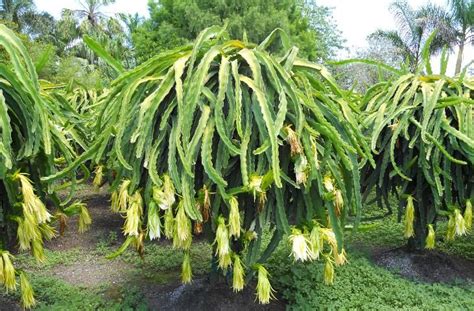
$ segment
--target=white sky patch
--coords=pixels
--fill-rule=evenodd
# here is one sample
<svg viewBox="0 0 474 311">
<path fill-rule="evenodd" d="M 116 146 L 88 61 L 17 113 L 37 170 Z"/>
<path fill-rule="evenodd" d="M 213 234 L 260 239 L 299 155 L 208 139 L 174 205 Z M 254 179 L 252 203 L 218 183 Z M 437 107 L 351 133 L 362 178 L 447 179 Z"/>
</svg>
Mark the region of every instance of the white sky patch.
<svg viewBox="0 0 474 311">
<path fill-rule="evenodd" d="M 389 7 L 393 0 L 317 0 L 317 4 L 327 6 L 333 8 L 333 16 L 345 40 L 349 51 L 342 51 L 338 57 L 345 58 L 352 56 L 356 48 L 367 47 L 368 45 L 366 39 L 368 35 L 378 29 L 389 30 L 396 29 L 396 25 L 393 15 L 389 12 Z M 103 8 L 102 11 L 108 15 L 112 16 L 117 13 L 122 12 L 133 14 L 137 13 L 142 16 L 148 17 L 148 0 L 116 0 L 115 4 Z M 59 18 L 64 8 L 75 9 L 81 8 L 78 0 L 35 0 L 35 4 L 40 11 L 47 11 L 55 17 Z M 471 45 L 465 48 L 463 65 L 474 60 L 474 49 Z M 416 8 L 429 2 L 429 0 L 409 0 L 411 6 Z M 448 67 L 454 70 L 454 66 L 456 58 L 457 47 L 454 54 L 450 56 L 450 61 Z M 431 0 L 430 2 L 442 6 L 446 6 L 448 0 Z M 434 57 L 433 60 L 435 72 L 439 67 L 439 57 Z"/>
</svg>

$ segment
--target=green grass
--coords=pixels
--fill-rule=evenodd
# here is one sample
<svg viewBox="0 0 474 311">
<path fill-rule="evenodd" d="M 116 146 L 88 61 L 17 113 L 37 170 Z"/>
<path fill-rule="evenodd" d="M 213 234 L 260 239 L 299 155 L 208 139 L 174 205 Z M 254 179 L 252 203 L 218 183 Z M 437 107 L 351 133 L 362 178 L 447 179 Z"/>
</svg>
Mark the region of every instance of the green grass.
<svg viewBox="0 0 474 311">
<path fill-rule="evenodd" d="M 293 258 L 289 257 L 290 249 L 287 240 L 283 240 L 281 244 L 269 261 L 269 270 L 272 274 L 271 281 L 277 291 L 288 303 L 289 309 L 298 310 L 403 310 L 465 310 L 474 308 L 474 284 L 470 283 L 442 284 L 428 284 L 405 279 L 395 273 L 377 266 L 369 260 L 367 255 L 373 248 L 392 248 L 404 245 L 406 241 L 403 237 L 403 224 L 396 221 L 395 215 L 386 218 L 361 224 L 358 232 L 346 232 L 346 247 L 348 251 L 349 264 L 337 268 L 334 286 L 326 286 L 323 282 L 323 262 L 315 262 L 306 264 L 293 262 Z M 474 234 L 463 237 L 457 237 L 455 241 L 449 242 L 443 241 L 446 230 L 446 222 L 440 222 L 437 231 L 437 246 L 438 250 L 457 256 L 469 259 L 474 259 Z M 373 215 L 381 212 L 374 209 L 367 212 Z"/>
</svg>

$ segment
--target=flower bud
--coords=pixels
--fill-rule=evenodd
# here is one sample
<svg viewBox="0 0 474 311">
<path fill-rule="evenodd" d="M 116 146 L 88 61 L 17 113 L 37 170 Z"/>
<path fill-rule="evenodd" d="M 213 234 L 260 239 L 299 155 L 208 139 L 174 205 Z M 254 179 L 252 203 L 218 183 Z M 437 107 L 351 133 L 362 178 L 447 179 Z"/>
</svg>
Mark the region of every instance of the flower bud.
<svg viewBox="0 0 474 311">
<path fill-rule="evenodd" d="M 270 299 L 274 298 L 273 292 L 274 292 L 273 288 L 271 286 L 268 276 L 269 276 L 268 272 L 263 265 L 259 264 L 257 266 L 258 275 L 256 291 L 258 292 L 256 294 L 260 304 L 269 304 L 270 300 Z"/>
<path fill-rule="evenodd" d="M 234 292 L 238 292 L 242 291 L 244 287 L 245 282 L 244 284 L 245 273 L 239 256 L 235 254 L 234 258 L 233 269 L 233 283 L 232 287 Z"/>
<path fill-rule="evenodd" d="M 334 281 L 334 266 L 330 258 L 328 256 L 326 259 L 324 270 L 324 283 L 327 285 L 333 285 Z"/>
<path fill-rule="evenodd" d="M 466 224 L 465 226 L 465 221 L 459 209 L 455 209 L 454 211 L 455 223 L 455 229 L 456 235 L 461 236 L 466 235 L 467 233 Z"/>
<path fill-rule="evenodd" d="M 21 297 L 23 306 L 25 309 L 29 309 L 34 306 L 35 306 L 36 302 L 34 296 L 34 292 L 32 287 L 29 281 L 24 272 L 20 272 L 20 277 Z"/>
<path fill-rule="evenodd" d="M 151 241 L 157 238 L 159 239 L 161 236 L 161 222 L 159 213 L 157 207 L 156 203 L 154 201 L 150 201 L 148 211 L 148 219 L 147 223 L 148 235 Z"/>
<path fill-rule="evenodd" d="M 97 165 L 94 172 L 95 176 L 93 180 L 93 185 L 97 188 L 99 188 L 101 186 L 103 178 L 103 166 L 101 165 Z"/>
<path fill-rule="evenodd" d="M 118 198 L 118 202 L 119 212 L 123 213 L 127 211 L 128 200 L 129 200 L 128 188 L 131 182 L 129 181 L 131 180 L 124 180 L 121 185 L 119 189 Z"/>
<path fill-rule="evenodd" d="M 226 226 L 224 217 L 220 216 L 219 216 L 217 220 L 217 224 L 216 235 L 215 239 L 214 244 L 216 244 L 216 254 L 219 258 L 229 254 L 230 253 L 229 238 L 229 234 Z"/>
<path fill-rule="evenodd" d="M 435 232 L 432 224 L 429 224 L 428 227 L 428 233 L 425 242 L 425 248 L 428 249 L 434 249 L 435 245 Z"/>
<path fill-rule="evenodd" d="M 447 231 L 446 240 L 448 241 L 453 241 L 456 233 L 456 224 L 455 219 L 453 215 L 449 215 L 449 218 L 447 227 Z"/>
<path fill-rule="evenodd" d="M 185 252 L 184 254 L 182 266 L 182 271 L 181 275 L 182 283 L 187 284 L 191 283 L 192 281 L 192 271 L 190 257 L 189 252 Z"/>
<path fill-rule="evenodd" d="M 325 175 L 323 179 L 323 184 L 327 192 L 332 193 L 334 190 L 334 186 L 332 178 L 331 179 L 330 175 Z"/>
<path fill-rule="evenodd" d="M 241 232 L 240 223 L 240 214 L 239 209 L 238 202 L 237 198 L 233 197 L 232 196 L 229 200 L 230 209 L 229 216 L 229 235 L 238 238 L 240 237 L 240 230 Z"/>
<path fill-rule="evenodd" d="M 9 289 L 10 290 L 16 290 L 15 270 L 11 261 L 12 256 L 9 252 L 5 251 L 1 252 L 1 257 L 3 265 L 0 265 L 0 268 L 3 268 L 3 283 L 5 288 L 8 294 Z"/>
<path fill-rule="evenodd" d="M 166 210 L 164 218 L 165 219 L 164 224 L 164 231 L 166 238 L 170 239 L 173 237 L 174 229 L 174 218 L 173 213 L 171 208 L 170 208 Z"/>
<path fill-rule="evenodd" d="M 405 230 L 404 234 L 405 238 L 409 238 L 413 236 L 414 236 L 414 229 L 413 225 L 414 221 L 414 207 L 413 198 L 410 194 L 407 199 L 407 203 L 405 213 Z"/>
<path fill-rule="evenodd" d="M 139 191 L 136 191 L 132 197 L 130 197 L 130 204 L 126 212 L 125 222 L 123 230 L 125 235 L 138 236 L 141 223 L 141 217 L 143 213 L 143 203 L 142 198 Z"/>
</svg>

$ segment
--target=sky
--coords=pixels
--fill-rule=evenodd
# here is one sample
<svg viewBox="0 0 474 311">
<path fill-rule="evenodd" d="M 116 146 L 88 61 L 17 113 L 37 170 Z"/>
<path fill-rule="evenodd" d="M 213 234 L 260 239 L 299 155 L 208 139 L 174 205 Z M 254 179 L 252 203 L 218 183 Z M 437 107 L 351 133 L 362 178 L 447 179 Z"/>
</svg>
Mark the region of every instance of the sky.
<svg viewBox="0 0 474 311">
<path fill-rule="evenodd" d="M 389 10 L 390 3 L 394 0 L 316 0 L 317 5 L 324 5 L 333 8 L 333 16 L 346 41 L 346 45 L 349 49 L 349 54 L 357 48 L 366 47 L 367 45 L 366 36 L 378 29 L 382 29 L 387 30 L 396 29 L 395 21 Z M 148 0 L 116 0 L 115 4 L 105 7 L 102 11 L 109 15 L 113 15 L 118 12 L 137 13 L 143 16 L 148 16 L 147 5 Z M 63 7 L 64 8 L 76 9 L 80 7 L 78 0 L 35 0 L 36 5 L 39 10 L 46 11 L 59 19 Z M 471 46 L 466 49 L 464 57 L 464 64 L 474 59 L 474 48 Z M 418 7 L 429 2 L 426 0 L 409 0 L 410 5 L 414 7 Z M 445 6 L 448 0 L 431 0 L 432 3 Z M 455 55 L 450 56 L 450 63 L 448 68 L 454 67 Z M 343 52 L 341 55 L 346 56 Z"/>
</svg>

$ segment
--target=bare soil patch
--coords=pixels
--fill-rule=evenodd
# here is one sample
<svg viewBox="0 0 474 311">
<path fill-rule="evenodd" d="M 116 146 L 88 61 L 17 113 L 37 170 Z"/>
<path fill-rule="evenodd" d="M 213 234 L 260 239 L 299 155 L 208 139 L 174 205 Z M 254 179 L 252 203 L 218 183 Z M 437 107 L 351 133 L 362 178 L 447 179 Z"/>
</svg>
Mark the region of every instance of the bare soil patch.
<svg viewBox="0 0 474 311">
<path fill-rule="evenodd" d="M 437 251 L 408 252 L 405 247 L 393 249 L 382 249 L 374 250 L 372 254 L 373 261 L 378 265 L 388 269 L 410 279 L 431 283 L 451 283 L 459 281 L 469 281 L 474 282 L 474 262 L 466 259 L 447 254 Z"/>
</svg>

